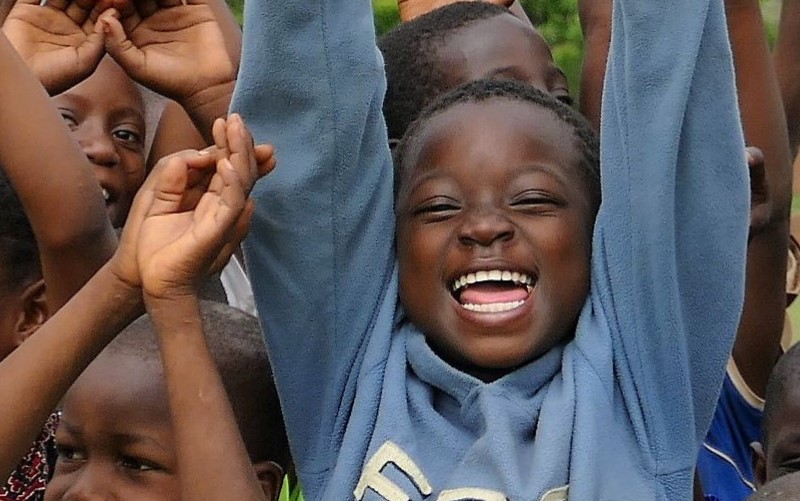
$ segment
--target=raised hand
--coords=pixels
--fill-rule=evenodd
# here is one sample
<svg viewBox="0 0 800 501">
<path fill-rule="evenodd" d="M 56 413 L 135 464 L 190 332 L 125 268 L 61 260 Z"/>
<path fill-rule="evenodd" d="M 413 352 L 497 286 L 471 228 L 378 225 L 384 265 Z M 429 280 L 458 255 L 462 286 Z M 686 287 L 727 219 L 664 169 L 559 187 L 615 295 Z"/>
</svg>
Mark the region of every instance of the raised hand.
<svg viewBox="0 0 800 501">
<path fill-rule="evenodd" d="M 209 272 L 224 265 L 245 234 L 253 207 L 247 196 L 255 181 L 273 168 L 275 164 L 270 145 L 254 147 L 249 134 L 238 116 L 234 115 L 226 121 L 221 121 L 215 128 L 223 132 L 225 142 L 199 154 L 195 152 L 174 155 L 161 162 L 144 188 L 129 218 L 130 226 L 123 235 L 119 251 L 128 256 L 135 253 L 135 265 L 128 260 L 128 275 L 139 275 L 145 293 L 152 297 L 164 297 L 177 294 L 191 294 L 196 281 Z"/>
<path fill-rule="evenodd" d="M 765 163 L 763 152 L 759 148 L 753 147 L 746 147 L 746 153 L 747 163 L 749 168 L 751 199 L 751 209 L 750 216 L 749 239 L 765 230 L 771 222 L 772 202 L 766 174 Z"/>
<path fill-rule="evenodd" d="M 115 14 L 112 10 L 100 16 L 95 8 L 96 0 L 49 0 L 44 6 L 40 6 L 38 0 L 18 0 L 13 6 L 3 25 L 3 31 L 51 96 L 63 92 L 86 78 L 94 71 L 105 52 L 104 47 L 105 38 L 102 21 L 96 22 L 98 18 L 104 19 Z"/>
<path fill-rule="evenodd" d="M 106 50 L 132 78 L 159 93 L 177 101 L 185 107 L 191 108 L 194 101 L 201 101 L 203 96 L 221 86 L 232 86 L 236 76 L 237 66 L 227 49 L 223 32 L 211 6 L 204 0 L 189 0 L 187 5 L 178 0 L 148 0 L 135 3 L 131 0 L 103 0 L 104 7 L 114 7 L 120 18 L 104 17 L 107 33 Z"/>
</svg>

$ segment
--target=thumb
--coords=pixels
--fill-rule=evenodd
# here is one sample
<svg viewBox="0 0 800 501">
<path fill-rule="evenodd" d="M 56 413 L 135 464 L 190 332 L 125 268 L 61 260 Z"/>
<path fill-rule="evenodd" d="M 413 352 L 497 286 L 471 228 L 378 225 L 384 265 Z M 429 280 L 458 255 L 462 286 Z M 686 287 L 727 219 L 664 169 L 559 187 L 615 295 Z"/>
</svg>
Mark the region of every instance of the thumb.
<svg viewBox="0 0 800 501">
<path fill-rule="evenodd" d="M 143 67 L 145 58 L 143 52 L 137 48 L 129 38 L 118 18 L 112 15 L 105 15 L 98 19 L 98 24 L 102 24 L 105 37 L 105 51 L 134 79 Z"/>
<path fill-rule="evenodd" d="M 85 41 L 76 48 L 78 60 L 81 71 L 91 74 L 99 63 L 105 52 L 105 33 L 102 23 L 96 23 L 92 32 L 88 34 Z"/>
</svg>

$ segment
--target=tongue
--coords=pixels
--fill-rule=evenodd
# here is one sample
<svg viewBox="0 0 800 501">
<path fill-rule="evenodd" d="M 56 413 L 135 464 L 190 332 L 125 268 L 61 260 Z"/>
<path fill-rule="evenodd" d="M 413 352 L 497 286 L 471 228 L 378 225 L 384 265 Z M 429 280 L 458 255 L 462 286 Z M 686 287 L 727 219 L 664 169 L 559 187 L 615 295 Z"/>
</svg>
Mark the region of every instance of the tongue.
<svg viewBox="0 0 800 501">
<path fill-rule="evenodd" d="M 500 284 L 488 282 L 484 282 L 467 286 L 460 296 L 460 302 L 463 304 L 482 304 L 507 303 L 526 300 L 529 294 L 526 287 L 509 284 Z"/>
</svg>

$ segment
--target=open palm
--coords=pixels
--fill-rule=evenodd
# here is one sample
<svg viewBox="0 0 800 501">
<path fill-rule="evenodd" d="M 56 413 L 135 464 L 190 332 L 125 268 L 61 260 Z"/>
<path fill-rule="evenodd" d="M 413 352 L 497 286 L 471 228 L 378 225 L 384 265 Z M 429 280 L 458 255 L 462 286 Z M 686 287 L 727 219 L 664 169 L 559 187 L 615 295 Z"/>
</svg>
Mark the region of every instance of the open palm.
<svg viewBox="0 0 800 501">
<path fill-rule="evenodd" d="M 120 13 L 120 20 L 108 18 L 109 35 L 105 48 L 132 77 L 159 93 L 181 102 L 217 85 L 231 83 L 235 78 L 236 69 L 227 51 L 223 34 L 211 7 L 202 0 L 193 0 L 184 5 L 178 0 L 153 0 L 136 7 L 124 0 L 113 0 Z"/>
<path fill-rule="evenodd" d="M 89 76 L 95 69 L 104 53 L 104 31 L 93 21 L 92 11 L 96 2 L 89 0 L 51 0 L 44 6 L 40 6 L 38 0 L 18 0 L 11 10 L 3 26 L 3 31 L 10 41 L 51 95 L 57 94 L 66 90 Z"/>
</svg>

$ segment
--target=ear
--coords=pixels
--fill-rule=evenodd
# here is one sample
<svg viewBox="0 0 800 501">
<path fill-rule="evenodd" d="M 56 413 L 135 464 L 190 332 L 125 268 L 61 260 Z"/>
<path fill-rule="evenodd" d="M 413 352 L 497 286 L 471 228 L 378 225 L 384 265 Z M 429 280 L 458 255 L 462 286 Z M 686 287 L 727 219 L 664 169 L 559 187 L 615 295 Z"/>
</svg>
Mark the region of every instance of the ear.
<svg viewBox="0 0 800 501">
<path fill-rule="evenodd" d="M 19 316 L 15 325 L 15 333 L 18 343 L 21 343 L 33 334 L 47 319 L 49 314 L 46 302 L 46 288 L 44 279 L 39 279 L 26 287 L 21 294 L 21 301 L 22 307 Z"/>
<path fill-rule="evenodd" d="M 755 483 L 757 488 L 759 488 L 766 483 L 767 479 L 766 464 L 766 459 L 762 444 L 759 442 L 753 442 L 750 444 L 751 452 L 751 456 Z"/>
<path fill-rule="evenodd" d="M 282 467 L 271 461 L 261 461 L 253 464 L 253 468 L 265 494 L 267 499 L 271 501 L 277 501 L 281 491 L 285 474 Z"/>
</svg>

